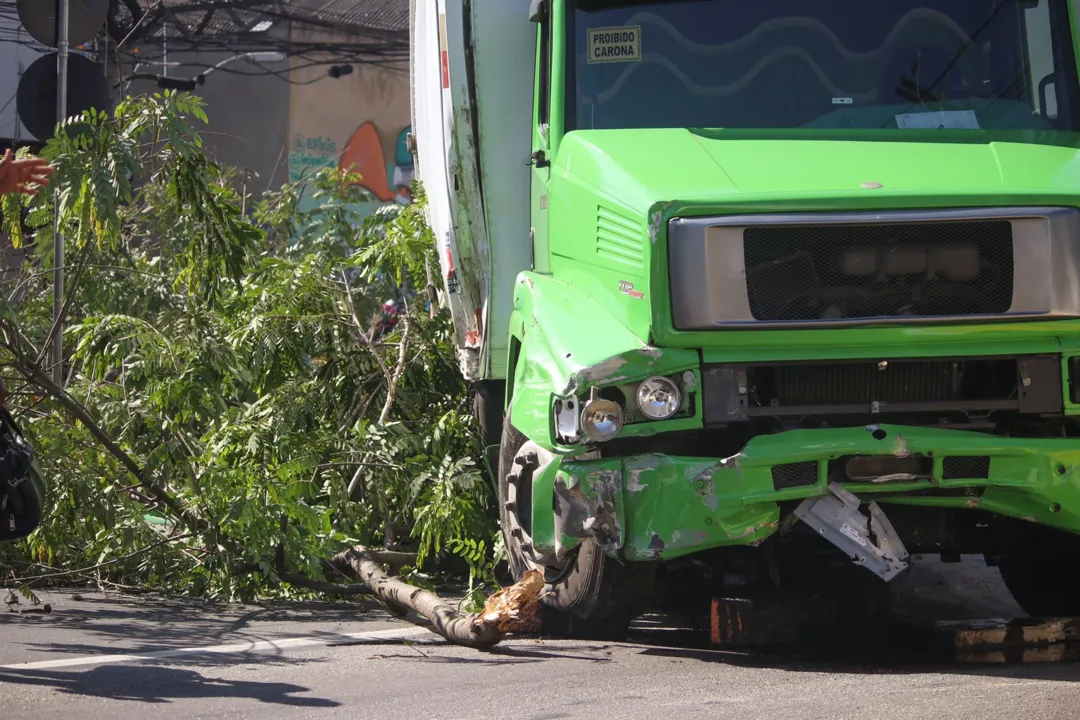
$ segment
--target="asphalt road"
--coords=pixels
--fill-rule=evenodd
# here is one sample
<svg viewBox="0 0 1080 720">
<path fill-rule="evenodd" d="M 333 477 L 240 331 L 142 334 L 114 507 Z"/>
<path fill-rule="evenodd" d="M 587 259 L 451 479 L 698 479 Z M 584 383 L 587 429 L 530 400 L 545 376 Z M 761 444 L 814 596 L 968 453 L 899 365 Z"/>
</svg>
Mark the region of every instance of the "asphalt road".
<svg viewBox="0 0 1080 720">
<path fill-rule="evenodd" d="M 489 654 L 451 647 L 424 629 L 388 617 L 375 606 L 302 605 L 208 609 L 191 603 L 156 599 L 54 594 L 45 597 L 54 610 L 49 614 L 0 613 L 0 714 L 4 719 L 69 718 L 83 720 L 162 718 L 522 718 L 741 718 L 791 720 L 798 718 L 928 720 L 932 718 L 1071 718 L 1080 715 L 1080 664 L 963 666 L 881 648 L 835 648 L 830 657 L 723 653 L 703 647 L 701 634 L 680 629 L 665 618 L 643 618 L 629 643 L 613 644 L 510 638 Z M 1009 616 L 1020 614 L 993 571 L 969 560 L 960 565 L 919 564 L 898 588 L 907 615 L 948 618 Z"/>
</svg>

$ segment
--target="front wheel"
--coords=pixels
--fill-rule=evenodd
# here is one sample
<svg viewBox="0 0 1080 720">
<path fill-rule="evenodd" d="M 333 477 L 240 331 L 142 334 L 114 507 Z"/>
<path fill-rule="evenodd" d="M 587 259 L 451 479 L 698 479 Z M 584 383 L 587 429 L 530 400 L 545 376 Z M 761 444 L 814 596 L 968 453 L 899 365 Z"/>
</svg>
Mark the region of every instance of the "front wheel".
<svg viewBox="0 0 1080 720">
<path fill-rule="evenodd" d="M 531 528 L 533 465 L 535 455 L 529 447 L 528 439 L 511 425 L 509 410 L 502 428 L 499 465 L 500 520 L 506 544 L 509 566 L 516 581 L 533 568 L 543 573 L 548 587 L 543 602 L 557 613 L 541 613 L 546 631 L 596 639 L 617 639 L 624 636 L 632 620 L 644 610 L 652 590 L 656 567 L 649 563 L 622 563 L 608 555 L 592 540 L 584 540 L 571 555 L 561 561 L 536 555 L 532 545 Z"/>
<path fill-rule="evenodd" d="M 1072 617 L 1080 615 L 1080 578 L 1071 569 L 1071 561 L 1077 556 L 1070 554 L 1055 552 L 1044 546 L 1038 550 L 1009 552 L 1000 558 L 998 566 L 1006 586 L 1022 609 L 1029 615 L 1036 618 L 1059 617 Z"/>
</svg>

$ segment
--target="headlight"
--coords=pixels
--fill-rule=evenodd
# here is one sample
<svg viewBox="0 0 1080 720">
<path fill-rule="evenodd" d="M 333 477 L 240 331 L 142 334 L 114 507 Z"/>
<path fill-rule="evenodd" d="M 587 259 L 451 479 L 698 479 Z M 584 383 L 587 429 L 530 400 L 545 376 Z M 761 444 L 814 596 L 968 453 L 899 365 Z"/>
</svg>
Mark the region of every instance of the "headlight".
<svg viewBox="0 0 1080 720">
<path fill-rule="evenodd" d="M 594 387 L 592 396 L 583 409 L 581 416 L 581 429 L 587 438 L 595 442 L 606 442 L 615 438 L 622 429 L 624 422 L 623 412 L 619 404 L 610 400 L 599 398 Z"/>
<path fill-rule="evenodd" d="M 657 376 L 644 381 L 639 387 L 636 396 L 638 408 L 644 415 L 653 420 L 665 420 L 673 416 L 679 409 L 681 401 L 680 391 L 673 381 L 665 377 Z"/>
</svg>

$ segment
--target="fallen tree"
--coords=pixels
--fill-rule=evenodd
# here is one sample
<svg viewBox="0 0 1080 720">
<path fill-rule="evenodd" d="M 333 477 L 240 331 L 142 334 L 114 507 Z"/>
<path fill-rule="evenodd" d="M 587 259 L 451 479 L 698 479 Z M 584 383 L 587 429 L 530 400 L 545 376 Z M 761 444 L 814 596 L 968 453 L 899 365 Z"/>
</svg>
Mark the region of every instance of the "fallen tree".
<svg viewBox="0 0 1080 720">
<path fill-rule="evenodd" d="M 368 197 L 352 177 L 330 170 L 257 200 L 248 195 L 240 178 L 208 159 L 189 120 L 205 120 L 198 97 L 168 92 L 158 98 L 128 98 L 110 115 L 97 113 L 63 124 L 42 153 L 57 167 L 49 185 L 23 208 L 4 198 L 5 230 L 27 253 L 18 278 L 0 304 L 0 365 L 11 392 L 9 404 L 35 448 L 50 486 L 50 506 L 40 529 L 24 542 L 0 547 L 5 583 L 39 586 L 53 579 L 83 579 L 108 588 L 141 587 L 218 599 L 373 594 L 396 612 L 413 611 L 452 642 L 488 648 L 510 630 L 534 625 L 543 582 L 535 575 L 489 597 L 500 543 L 491 508 L 492 485 L 472 459 L 481 452 L 452 346 L 448 312 L 440 312 L 430 280 L 436 244 L 424 222 L 420 187 L 417 207 L 392 207 L 366 218 L 356 210 Z M 56 197 L 64 198 L 58 220 L 75 257 L 60 323 L 50 317 L 51 238 Z M 468 613 L 407 581 L 435 564 L 469 576 Z M 48 361 L 53 329 L 64 326 L 63 382 L 55 382 Z M 382 311 L 384 298 L 397 298 L 402 314 L 392 317 Z M 314 209 L 300 210 L 304 197 L 315 197 Z M 406 288 L 428 289 L 415 298 Z"/>
</svg>

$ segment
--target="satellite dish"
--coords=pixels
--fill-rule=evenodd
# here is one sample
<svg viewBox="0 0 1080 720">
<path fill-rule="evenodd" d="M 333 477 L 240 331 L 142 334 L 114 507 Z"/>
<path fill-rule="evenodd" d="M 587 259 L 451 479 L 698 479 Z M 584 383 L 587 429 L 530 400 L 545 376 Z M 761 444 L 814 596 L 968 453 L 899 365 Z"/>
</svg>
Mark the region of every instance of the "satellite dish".
<svg viewBox="0 0 1080 720">
<path fill-rule="evenodd" d="M 18 85 L 16 98 L 18 115 L 24 126 L 40 141 L 44 142 L 53 136 L 57 119 L 57 53 L 53 52 L 38 58 L 24 73 Z M 96 64 L 85 56 L 71 52 L 68 57 L 68 77 L 67 116 L 72 117 L 90 109 L 112 110 L 112 101 L 110 90 L 104 74 Z"/>
<path fill-rule="evenodd" d="M 108 14 L 109 0 L 80 0 L 69 4 L 68 45 L 72 47 L 87 43 L 94 39 L 104 24 Z M 58 4 L 56 0 L 17 0 L 16 4 L 19 17 L 28 33 L 37 41 L 49 47 L 57 47 L 57 14 Z"/>
</svg>

